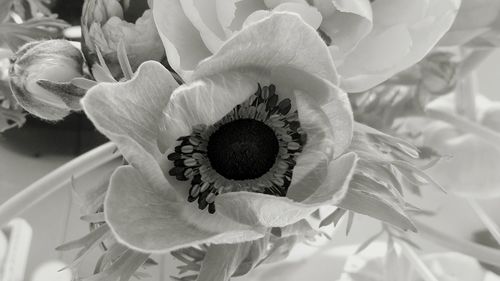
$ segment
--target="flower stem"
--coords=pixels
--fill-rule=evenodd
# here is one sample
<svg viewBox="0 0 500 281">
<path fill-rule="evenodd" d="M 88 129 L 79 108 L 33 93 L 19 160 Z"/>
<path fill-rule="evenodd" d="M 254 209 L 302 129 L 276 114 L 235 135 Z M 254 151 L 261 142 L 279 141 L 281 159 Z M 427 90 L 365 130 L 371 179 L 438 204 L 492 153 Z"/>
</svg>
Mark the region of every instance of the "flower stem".
<svg viewBox="0 0 500 281">
<path fill-rule="evenodd" d="M 498 226 L 492 219 L 485 211 L 480 204 L 473 199 L 469 198 L 465 199 L 469 205 L 481 221 L 486 227 L 491 234 L 497 242 L 499 245 L 500 243 L 500 229 Z"/>
<path fill-rule="evenodd" d="M 468 255 L 477 259 L 485 263 L 496 266 L 500 266 L 500 250 L 489 247 L 484 246 L 476 243 L 461 239 L 441 232 L 419 221 L 415 220 L 414 222 L 419 230 L 418 235 L 426 238 L 434 242 L 438 245 L 442 247 Z"/>
<path fill-rule="evenodd" d="M 435 119 L 440 120 L 455 126 L 458 129 L 468 133 L 474 134 L 480 137 L 484 140 L 488 142 L 495 147 L 500 148 L 500 134 L 490 129 L 484 127 L 476 123 L 459 116 L 454 115 L 444 112 L 432 109 L 426 109 L 427 116 Z"/>
<path fill-rule="evenodd" d="M 62 187 L 70 181 L 72 177 L 77 178 L 114 159 L 120 156 L 116 151 L 116 146 L 112 143 L 107 143 L 88 152 L 76 158 L 43 177 L 15 195 L 0 205 L 0 226 L 6 223 L 22 212 L 28 209 Z"/>
<path fill-rule="evenodd" d="M 430 270 L 413 248 L 404 243 L 399 243 L 400 247 L 401 245 L 403 256 L 404 254 L 409 261 L 410 261 L 424 281 L 439 281 Z"/>
</svg>

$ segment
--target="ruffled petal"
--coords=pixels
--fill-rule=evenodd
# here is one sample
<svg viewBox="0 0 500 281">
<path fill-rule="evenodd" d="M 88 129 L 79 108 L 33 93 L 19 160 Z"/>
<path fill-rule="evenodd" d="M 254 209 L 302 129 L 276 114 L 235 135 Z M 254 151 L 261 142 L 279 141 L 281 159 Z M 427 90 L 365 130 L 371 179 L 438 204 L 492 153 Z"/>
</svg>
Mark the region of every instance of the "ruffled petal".
<svg viewBox="0 0 500 281">
<path fill-rule="evenodd" d="M 129 162 L 143 172 L 154 186 L 160 186 L 166 182 L 157 163 L 161 156 L 157 141 L 159 134 L 159 122 L 162 116 L 162 110 L 168 104 L 171 92 L 177 87 L 177 83 L 166 69 L 159 63 L 151 61 L 141 65 L 132 80 L 121 83 L 102 83 L 90 89 L 81 102 L 87 115 L 99 131 L 116 143 L 120 151 Z"/>
<path fill-rule="evenodd" d="M 316 190 L 312 191 L 304 198 L 302 202 L 298 202 L 286 197 L 277 197 L 258 193 L 240 192 L 236 192 L 219 195 L 216 201 L 217 212 L 238 222 L 253 226 L 280 227 L 286 226 L 297 222 L 314 212 L 318 207 L 326 205 L 332 205 L 340 202 L 345 194 L 357 161 L 357 156 L 353 153 L 349 153 L 341 157 L 329 166 L 328 176 L 322 185 Z"/>
<path fill-rule="evenodd" d="M 328 176 L 322 185 L 301 203 L 310 205 L 317 204 L 322 204 L 325 202 L 339 202 L 345 195 L 356 166 L 358 160 L 358 156 L 355 153 L 351 152 L 340 157 L 331 164 L 328 169 Z"/>
<path fill-rule="evenodd" d="M 297 163 L 294 169 L 291 186 L 288 192 L 294 198 L 300 194 L 318 188 L 323 182 L 328 173 L 330 161 L 341 154 L 349 146 L 352 136 L 353 124 L 352 115 L 349 104 L 346 97 L 340 98 L 344 95 L 333 95 L 332 101 L 325 106 L 331 116 L 327 116 L 320 106 L 315 105 L 307 95 L 297 92 L 296 94 L 297 106 L 301 127 L 307 134 L 307 141 L 302 152 L 297 159 Z M 335 119 L 338 115 L 339 119 Z"/>
<path fill-rule="evenodd" d="M 184 0 L 180 1 L 182 8 L 186 16 L 197 30 L 198 30 L 204 43 L 212 53 L 216 52 L 222 44 L 226 37 L 226 35 L 220 23 L 217 15 L 216 0 Z"/>
<path fill-rule="evenodd" d="M 353 135 L 354 119 L 350 102 L 344 91 L 337 87 L 332 85 L 332 90 L 338 94 L 329 96 L 331 97 L 330 101 L 321 107 L 324 113 L 327 115 L 333 130 L 333 140 L 335 144 L 333 157 L 336 158 L 341 154 L 345 152 L 350 145 Z"/>
<path fill-rule="evenodd" d="M 439 45 L 446 46 L 460 45 L 468 43 L 472 40 L 483 35 L 487 32 L 493 30 L 498 32 L 495 23 L 500 19 L 500 1 L 492 0 L 476 0 L 474 1 L 462 1 L 460 8 L 455 21 L 450 29 L 439 43 Z"/>
<path fill-rule="evenodd" d="M 192 245 L 204 243 L 235 243 L 254 240 L 263 237 L 263 230 L 239 224 L 216 214 L 212 215 L 192 207 L 189 203 L 177 200 L 176 193 L 166 186 L 163 190 L 158 190 L 150 186 L 139 171 L 129 166 L 122 166 L 115 171 L 111 178 L 110 185 L 105 201 L 105 218 L 113 233 L 119 242 L 134 250 L 151 253 L 163 253 Z"/>
<path fill-rule="evenodd" d="M 221 25 L 225 28 L 226 32 L 231 33 L 242 29 L 243 25 L 245 21 L 253 12 L 261 10 L 266 10 L 267 8 L 262 1 L 248 0 L 217 0 L 216 4 L 217 8 L 217 12 Z"/>
<path fill-rule="evenodd" d="M 211 53 L 204 44 L 199 32 L 185 15 L 179 0 L 154 0 L 153 10 L 153 14 L 158 31 L 165 47 L 167 57 L 170 65 L 177 73 L 183 77 L 187 77 L 201 60 L 211 55 Z"/>
<path fill-rule="evenodd" d="M 281 4 L 273 9 L 273 11 L 282 12 L 289 12 L 296 13 L 308 24 L 315 29 L 318 29 L 322 21 L 322 16 L 320 12 L 316 8 L 311 6 L 306 3 L 305 4 L 299 3 L 291 3 L 290 2 Z"/>
<path fill-rule="evenodd" d="M 313 28 L 306 24 L 298 15 L 289 13 L 273 13 L 271 16 L 255 23 L 251 24 L 226 42 L 216 54 L 201 63 L 193 75 L 193 80 L 234 69 L 245 68 L 257 68 L 270 70 L 279 66 L 288 66 L 302 70 L 330 81 L 336 85 L 338 81 L 338 76 L 328 49 L 321 38 Z"/>
<path fill-rule="evenodd" d="M 169 103 L 163 112 L 162 129 L 162 140 L 168 148 L 172 146 L 178 137 L 190 135 L 193 126 L 201 124 L 212 125 L 221 119 L 236 106 L 246 100 L 258 90 L 258 83 L 265 83 L 267 79 L 253 72 L 236 71 L 225 73 L 217 74 L 182 86 L 177 89 L 172 96 Z"/>
<path fill-rule="evenodd" d="M 455 0 L 417 1 L 397 0 L 377 1 L 373 3 L 373 30 L 350 54 L 339 67 L 339 71 L 343 79 L 341 87 L 348 92 L 358 92 L 366 90 L 384 81 L 398 72 L 405 69 L 421 60 L 434 46 L 448 30 L 453 22 L 458 11 L 459 1 Z M 407 4 L 417 6 L 411 9 L 407 8 L 399 9 L 393 8 Z M 401 10 L 408 12 L 401 14 Z"/>
<path fill-rule="evenodd" d="M 331 38 L 331 45 L 330 49 L 336 65 L 340 65 L 345 57 L 372 29 L 372 14 L 371 5 L 368 0 L 337 0 L 333 1 L 329 0 L 314 0 L 314 5 L 319 9 L 323 16 L 323 20 L 320 27 L 323 32 Z"/>
</svg>

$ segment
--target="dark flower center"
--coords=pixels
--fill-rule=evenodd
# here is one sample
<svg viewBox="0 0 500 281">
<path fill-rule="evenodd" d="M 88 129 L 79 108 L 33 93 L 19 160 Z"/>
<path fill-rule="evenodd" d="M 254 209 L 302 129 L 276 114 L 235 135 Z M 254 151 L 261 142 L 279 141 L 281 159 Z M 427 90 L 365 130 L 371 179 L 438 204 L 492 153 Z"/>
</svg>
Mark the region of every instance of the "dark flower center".
<svg viewBox="0 0 500 281">
<path fill-rule="evenodd" d="M 259 121 L 251 119 L 240 119 L 223 125 L 215 132 L 210 137 L 207 150 L 208 158 L 213 168 L 221 175 L 229 179 L 238 180 L 255 179 L 265 174 L 275 163 L 279 148 L 278 140 L 273 130 L 265 124 Z"/>
<path fill-rule="evenodd" d="M 173 162 L 173 166 L 168 173 L 180 181 L 190 181 L 190 187 L 187 201 L 192 202 L 197 201 L 200 209 L 208 208 L 209 213 L 215 213 L 215 197 L 222 193 L 240 191 L 255 192 L 278 196 L 285 196 L 291 183 L 294 168 L 296 164 L 296 158 L 301 152 L 307 140 L 307 136 L 300 126 L 297 110 L 292 110 L 292 104 L 289 98 L 280 99 L 274 85 L 265 86 L 258 85 L 256 92 L 245 101 L 234 108 L 220 120 L 214 124 L 208 125 L 201 124 L 193 126 L 191 134 L 179 138 L 178 143 L 173 152 L 168 155 L 168 159 Z"/>
</svg>

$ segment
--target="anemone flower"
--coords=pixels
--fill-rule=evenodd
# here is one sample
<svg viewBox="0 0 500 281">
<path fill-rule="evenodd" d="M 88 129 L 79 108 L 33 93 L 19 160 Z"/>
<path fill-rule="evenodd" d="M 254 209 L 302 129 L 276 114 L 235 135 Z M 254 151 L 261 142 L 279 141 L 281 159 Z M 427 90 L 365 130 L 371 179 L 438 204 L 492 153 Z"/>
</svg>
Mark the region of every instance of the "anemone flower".
<svg viewBox="0 0 500 281">
<path fill-rule="evenodd" d="M 185 85 L 179 86 L 169 72 L 158 62 L 144 62 L 130 81 L 115 83 L 102 83 L 90 89 L 82 101 L 84 110 L 99 130 L 115 142 L 129 165 L 118 168 L 112 175 L 104 203 L 105 219 L 117 241 L 135 251 L 151 253 L 163 253 L 203 243 L 222 244 L 238 243 L 219 249 L 218 260 L 206 259 L 210 266 L 202 267 L 200 275 L 206 270 L 217 270 L 217 264 L 225 265 L 233 261 L 243 248 L 240 242 L 253 241 L 263 237 L 272 229 L 289 226 L 305 218 L 322 206 L 336 204 L 344 197 L 357 160 L 356 153 L 346 153 L 353 133 L 353 116 L 346 94 L 337 87 L 338 79 L 329 51 L 316 31 L 295 14 L 277 13 L 249 25 L 229 40 L 211 57 L 200 63 Z M 224 280 L 231 271 L 227 270 L 214 280 Z"/>
</svg>

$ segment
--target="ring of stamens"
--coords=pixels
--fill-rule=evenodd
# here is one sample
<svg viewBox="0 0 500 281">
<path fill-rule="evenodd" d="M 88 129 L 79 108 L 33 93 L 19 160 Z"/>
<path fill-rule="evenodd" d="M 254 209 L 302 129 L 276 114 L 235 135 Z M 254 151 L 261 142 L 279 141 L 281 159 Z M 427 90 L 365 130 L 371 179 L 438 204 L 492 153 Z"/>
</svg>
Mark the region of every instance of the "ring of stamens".
<svg viewBox="0 0 500 281">
<path fill-rule="evenodd" d="M 301 152 L 308 136 L 301 128 L 297 111 L 292 111 L 291 101 L 287 98 L 279 100 L 275 85 L 263 86 L 259 85 L 256 93 L 244 102 L 238 105 L 218 122 L 209 126 L 200 124 L 193 127 L 190 135 L 178 138 L 178 143 L 173 152 L 168 155 L 168 159 L 173 162 L 173 166 L 168 173 L 180 181 L 192 181 L 187 200 L 191 202 L 197 200 L 199 209 L 207 208 L 210 213 L 215 213 L 215 206 L 214 202 L 217 195 L 228 192 L 243 191 L 262 193 L 278 196 L 285 196 L 290 185 L 297 157 Z"/>
</svg>

